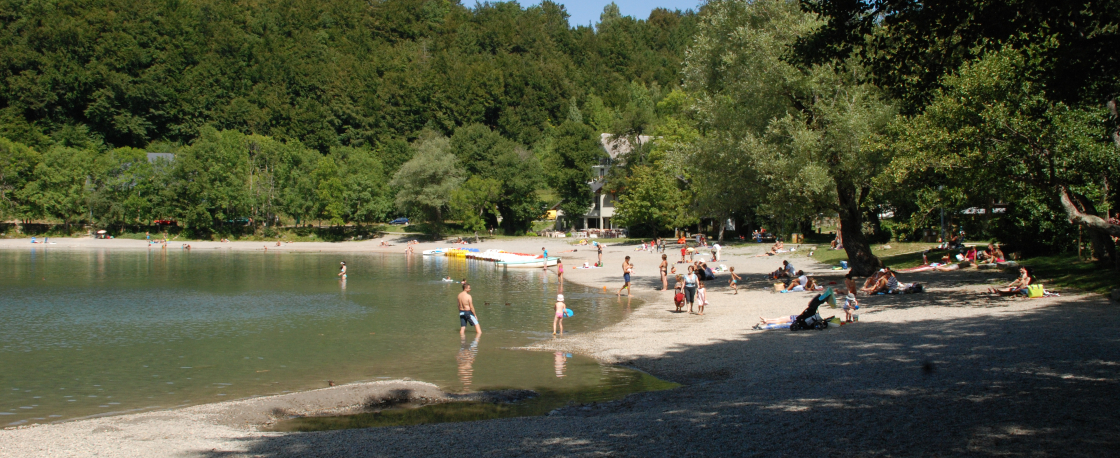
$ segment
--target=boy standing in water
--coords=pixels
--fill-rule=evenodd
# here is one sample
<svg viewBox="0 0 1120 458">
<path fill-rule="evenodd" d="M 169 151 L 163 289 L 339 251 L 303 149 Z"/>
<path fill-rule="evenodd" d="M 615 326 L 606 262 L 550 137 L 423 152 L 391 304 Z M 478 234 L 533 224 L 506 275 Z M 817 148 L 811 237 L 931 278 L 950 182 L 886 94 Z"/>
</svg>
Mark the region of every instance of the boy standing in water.
<svg viewBox="0 0 1120 458">
<path fill-rule="evenodd" d="M 544 263 L 543 269 L 547 271 L 548 253 L 546 247 L 542 247 L 542 248 Z"/>
<path fill-rule="evenodd" d="M 630 263 L 630 256 L 626 256 L 623 265 L 622 264 L 624 275 L 624 285 L 617 291 L 619 292 L 615 295 L 620 297 L 622 289 L 626 289 L 628 293 L 628 297 L 631 296 L 630 284 L 631 280 L 632 265 Z"/>
<path fill-rule="evenodd" d="M 558 294 L 556 299 L 555 308 L 555 315 L 553 323 L 553 336 L 557 335 L 557 326 L 559 326 L 559 333 L 563 335 L 563 326 L 562 322 L 565 314 L 566 307 L 563 294 Z"/>
<path fill-rule="evenodd" d="M 463 291 L 459 294 L 457 298 L 460 322 L 461 326 L 460 331 L 461 336 L 465 335 L 465 327 L 468 325 L 473 325 L 476 331 L 476 335 L 481 335 L 482 331 L 473 305 L 473 299 L 469 293 L 471 289 L 470 284 L 464 281 L 462 284 Z"/>
</svg>

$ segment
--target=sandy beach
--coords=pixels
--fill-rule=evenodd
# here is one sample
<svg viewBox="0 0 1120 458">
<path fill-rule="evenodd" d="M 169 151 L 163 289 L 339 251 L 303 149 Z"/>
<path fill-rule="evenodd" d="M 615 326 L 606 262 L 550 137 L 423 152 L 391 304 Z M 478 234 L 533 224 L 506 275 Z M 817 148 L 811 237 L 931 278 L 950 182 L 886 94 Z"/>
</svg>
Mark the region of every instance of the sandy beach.
<svg viewBox="0 0 1120 458">
<path fill-rule="evenodd" d="M 405 390 L 431 400 L 446 395 L 433 385 L 415 381 L 354 384 L 289 395 L 43 425 L 22 426 L 0 431 L 0 456 L 161 456 L 196 457 L 287 456 L 444 456 L 452 454 L 499 456 L 753 456 L 986 455 L 1111 456 L 1120 441 L 1120 402 L 1115 395 L 1120 379 L 1120 321 L 1110 300 L 1100 295 L 1063 293 L 1062 297 L 1034 299 L 995 298 L 982 294 L 988 284 L 1009 282 L 1014 275 L 992 270 L 900 274 L 901 282 L 921 281 L 928 291 L 922 294 L 861 297 L 860 322 L 823 331 L 751 330 L 760 318 L 796 314 L 805 308 L 811 293 L 774 294 L 764 275 L 780 266 L 782 257 L 752 257 L 764 249 L 759 245 L 724 249 L 722 262 L 744 277 L 737 296 L 727 287 L 727 273 L 709 285 L 709 305 L 704 316 L 672 312 L 671 291 L 660 293 L 659 255 L 605 240 L 604 269 L 576 268 L 595 261 L 595 247 L 569 245 L 572 239 L 523 238 L 472 243 L 474 248 L 539 253 L 542 246 L 564 259 L 566 280 L 593 287 L 613 296 L 622 283 L 621 263 L 628 254 L 634 261 L 634 296 L 645 304 L 635 308 L 623 294 L 617 306 L 633 308 L 625 320 L 590 334 L 569 334 L 525 350 L 570 350 L 609 363 L 629 366 L 684 385 L 674 390 L 636 394 L 618 401 L 562 408 L 542 417 L 311 433 L 271 433 L 256 429 L 269 415 L 344 410 Z M 396 246 L 380 247 L 381 239 L 358 242 L 270 244 L 268 252 L 317 251 L 347 253 L 380 252 L 404 253 L 406 236 L 388 237 Z M 0 249 L 150 249 L 143 240 L 52 239 L 53 245 L 31 245 L 27 239 L 0 240 Z M 806 258 L 804 247 L 788 259 L 824 284 L 841 281 L 844 273 Z M 266 242 L 188 242 L 194 250 L 264 250 Z M 424 249 L 449 246 L 445 243 L 419 243 L 414 256 Z M 824 307 L 820 314 L 843 316 L 843 310 Z M 666 253 L 671 263 L 681 256 L 670 248 Z M 172 242 L 167 250 L 181 250 L 182 242 Z"/>
</svg>

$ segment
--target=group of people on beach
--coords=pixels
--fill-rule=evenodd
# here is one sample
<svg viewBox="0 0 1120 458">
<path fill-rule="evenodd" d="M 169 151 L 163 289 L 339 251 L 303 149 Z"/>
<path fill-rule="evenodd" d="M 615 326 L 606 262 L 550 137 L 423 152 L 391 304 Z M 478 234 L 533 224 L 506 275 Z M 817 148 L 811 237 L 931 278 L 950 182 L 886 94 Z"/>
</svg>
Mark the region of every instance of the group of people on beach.
<svg viewBox="0 0 1120 458">
<path fill-rule="evenodd" d="M 817 298 L 831 295 L 831 301 L 842 297 L 846 323 L 855 320 L 853 313 L 859 306 L 856 296 L 861 293 L 866 295 L 900 293 L 905 285 L 898 280 L 898 271 L 884 266 L 858 284 L 854 268 L 844 277 L 844 286 L 835 289 L 818 284 L 816 279 L 797 269 L 787 260 L 783 260 L 781 268 L 770 274 L 771 279 L 782 280 L 782 284 L 775 284 L 776 291 L 784 293 L 803 292 L 824 292 L 813 296 Z M 682 244 L 682 263 L 687 263 L 687 272 L 678 274 L 676 266 L 670 264 L 667 255 L 662 254 L 658 270 L 662 285 L 661 291 L 668 291 L 669 275 L 675 275 L 674 296 L 675 312 L 682 312 L 686 303 L 690 314 L 704 315 L 708 300 L 708 283 L 715 278 L 713 271 L 702 261 L 688 261 L 685 257 L 687 244 Z M 463 291 L 459 296 L 460 329 L 461 335 L 467 326 L 474 326 L 478 334 L 481 330 L 469 292 L 471 287 L 463 280 Z M 553 305 L 553 334 L 563 334 L 563 322 L 566 308 L 563 292 L 563 280 L 564 268 L 561 260 L 557 260 L 557 276 L 561 288 Z M 1004 288 L 988 288 L 992 294 L 1008 295 L 1022 293 L 1033 282 L 1033 275 L 1029 269 L 1021 268 L 1021 276 Z M 977 254 L 974 249 L 964 257 L 972 262 L 1003 262 L 1004 256 L 997 246 L 990 244 L 985 251 Z M 630 255 L 625 257 L 621 265 L 623 285 L 615 292 L 618 297 L 625 290 L 629 298 L 632 294 L 632 277 L 635 266 Z M 742 277 L 735 273 L 734 267 L 729 267 L 728 286 L 737 294 Z M 655 239 L 649 244 L 644 244 L 638 250 L 656 252 L 664 250 L 664 239 Z M 762 325 L 793 321 L 797 316 L 762 319 Z M 772 255 L 786 250 L 778 239 L 765 255 Z M 598 266 L 602 266 L 603 244 L 597 244 Z M 543 269 L 548 269 L 548 249 L 542 246 L 542 257 L 545 261 Z M 719 256 L 713 252 L 713 261 Z"/>
</svg>

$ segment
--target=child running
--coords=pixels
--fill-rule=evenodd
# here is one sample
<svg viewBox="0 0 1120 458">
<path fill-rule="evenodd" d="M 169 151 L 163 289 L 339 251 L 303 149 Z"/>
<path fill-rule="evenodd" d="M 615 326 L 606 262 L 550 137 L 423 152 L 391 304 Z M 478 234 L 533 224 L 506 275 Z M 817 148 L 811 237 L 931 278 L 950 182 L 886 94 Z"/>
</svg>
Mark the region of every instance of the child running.
<svg viewBox="0 0 1120 458">
<path fill-rule="evenodd" d="M 561 336 L 563 333 L 563 320 L 565 313 L 566 307 L 563 294 L 558 294 L 556 299 L 555 308 L 555 315 L 553 323 L 553 336 L 557 335 L 557 328 L 559 325 L 559 332 Z"/>
<path fill-rule="evenodd" d="M 730 273 L 731 277 L 730 281 L 730 285 L 735 292 L 734 294 L 738 295 L 737 282 L 742 278 L 735 274 L 734 267 L 730 267 Z"/>
</svg>

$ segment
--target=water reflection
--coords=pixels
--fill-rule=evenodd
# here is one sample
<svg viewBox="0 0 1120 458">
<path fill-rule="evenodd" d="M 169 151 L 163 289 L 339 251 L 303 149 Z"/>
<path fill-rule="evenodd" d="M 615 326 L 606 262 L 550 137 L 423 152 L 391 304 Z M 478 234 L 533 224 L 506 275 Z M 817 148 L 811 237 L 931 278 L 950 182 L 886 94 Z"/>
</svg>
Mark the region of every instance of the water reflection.
<svg viewBox="0 0 1120 458">
<path fill-rule="evenodd" d="M 477 355 L 480 335 L 476 335 L 473 341 L 468 344 L 464 336 L 461 336 L 460 348 L 457 356 L 458 368 L 458 375 L 464 391 L 470 391 L 473 377 L 473 365 Z"/>
<path fill-rule="evenodd" d="M 554 354 L 554 368 L 555 374 L 557 378 L 562 378 L 566 375 L 564 374 L 567 359 L 565 353 L 557 350 Z"/>
</svg>

